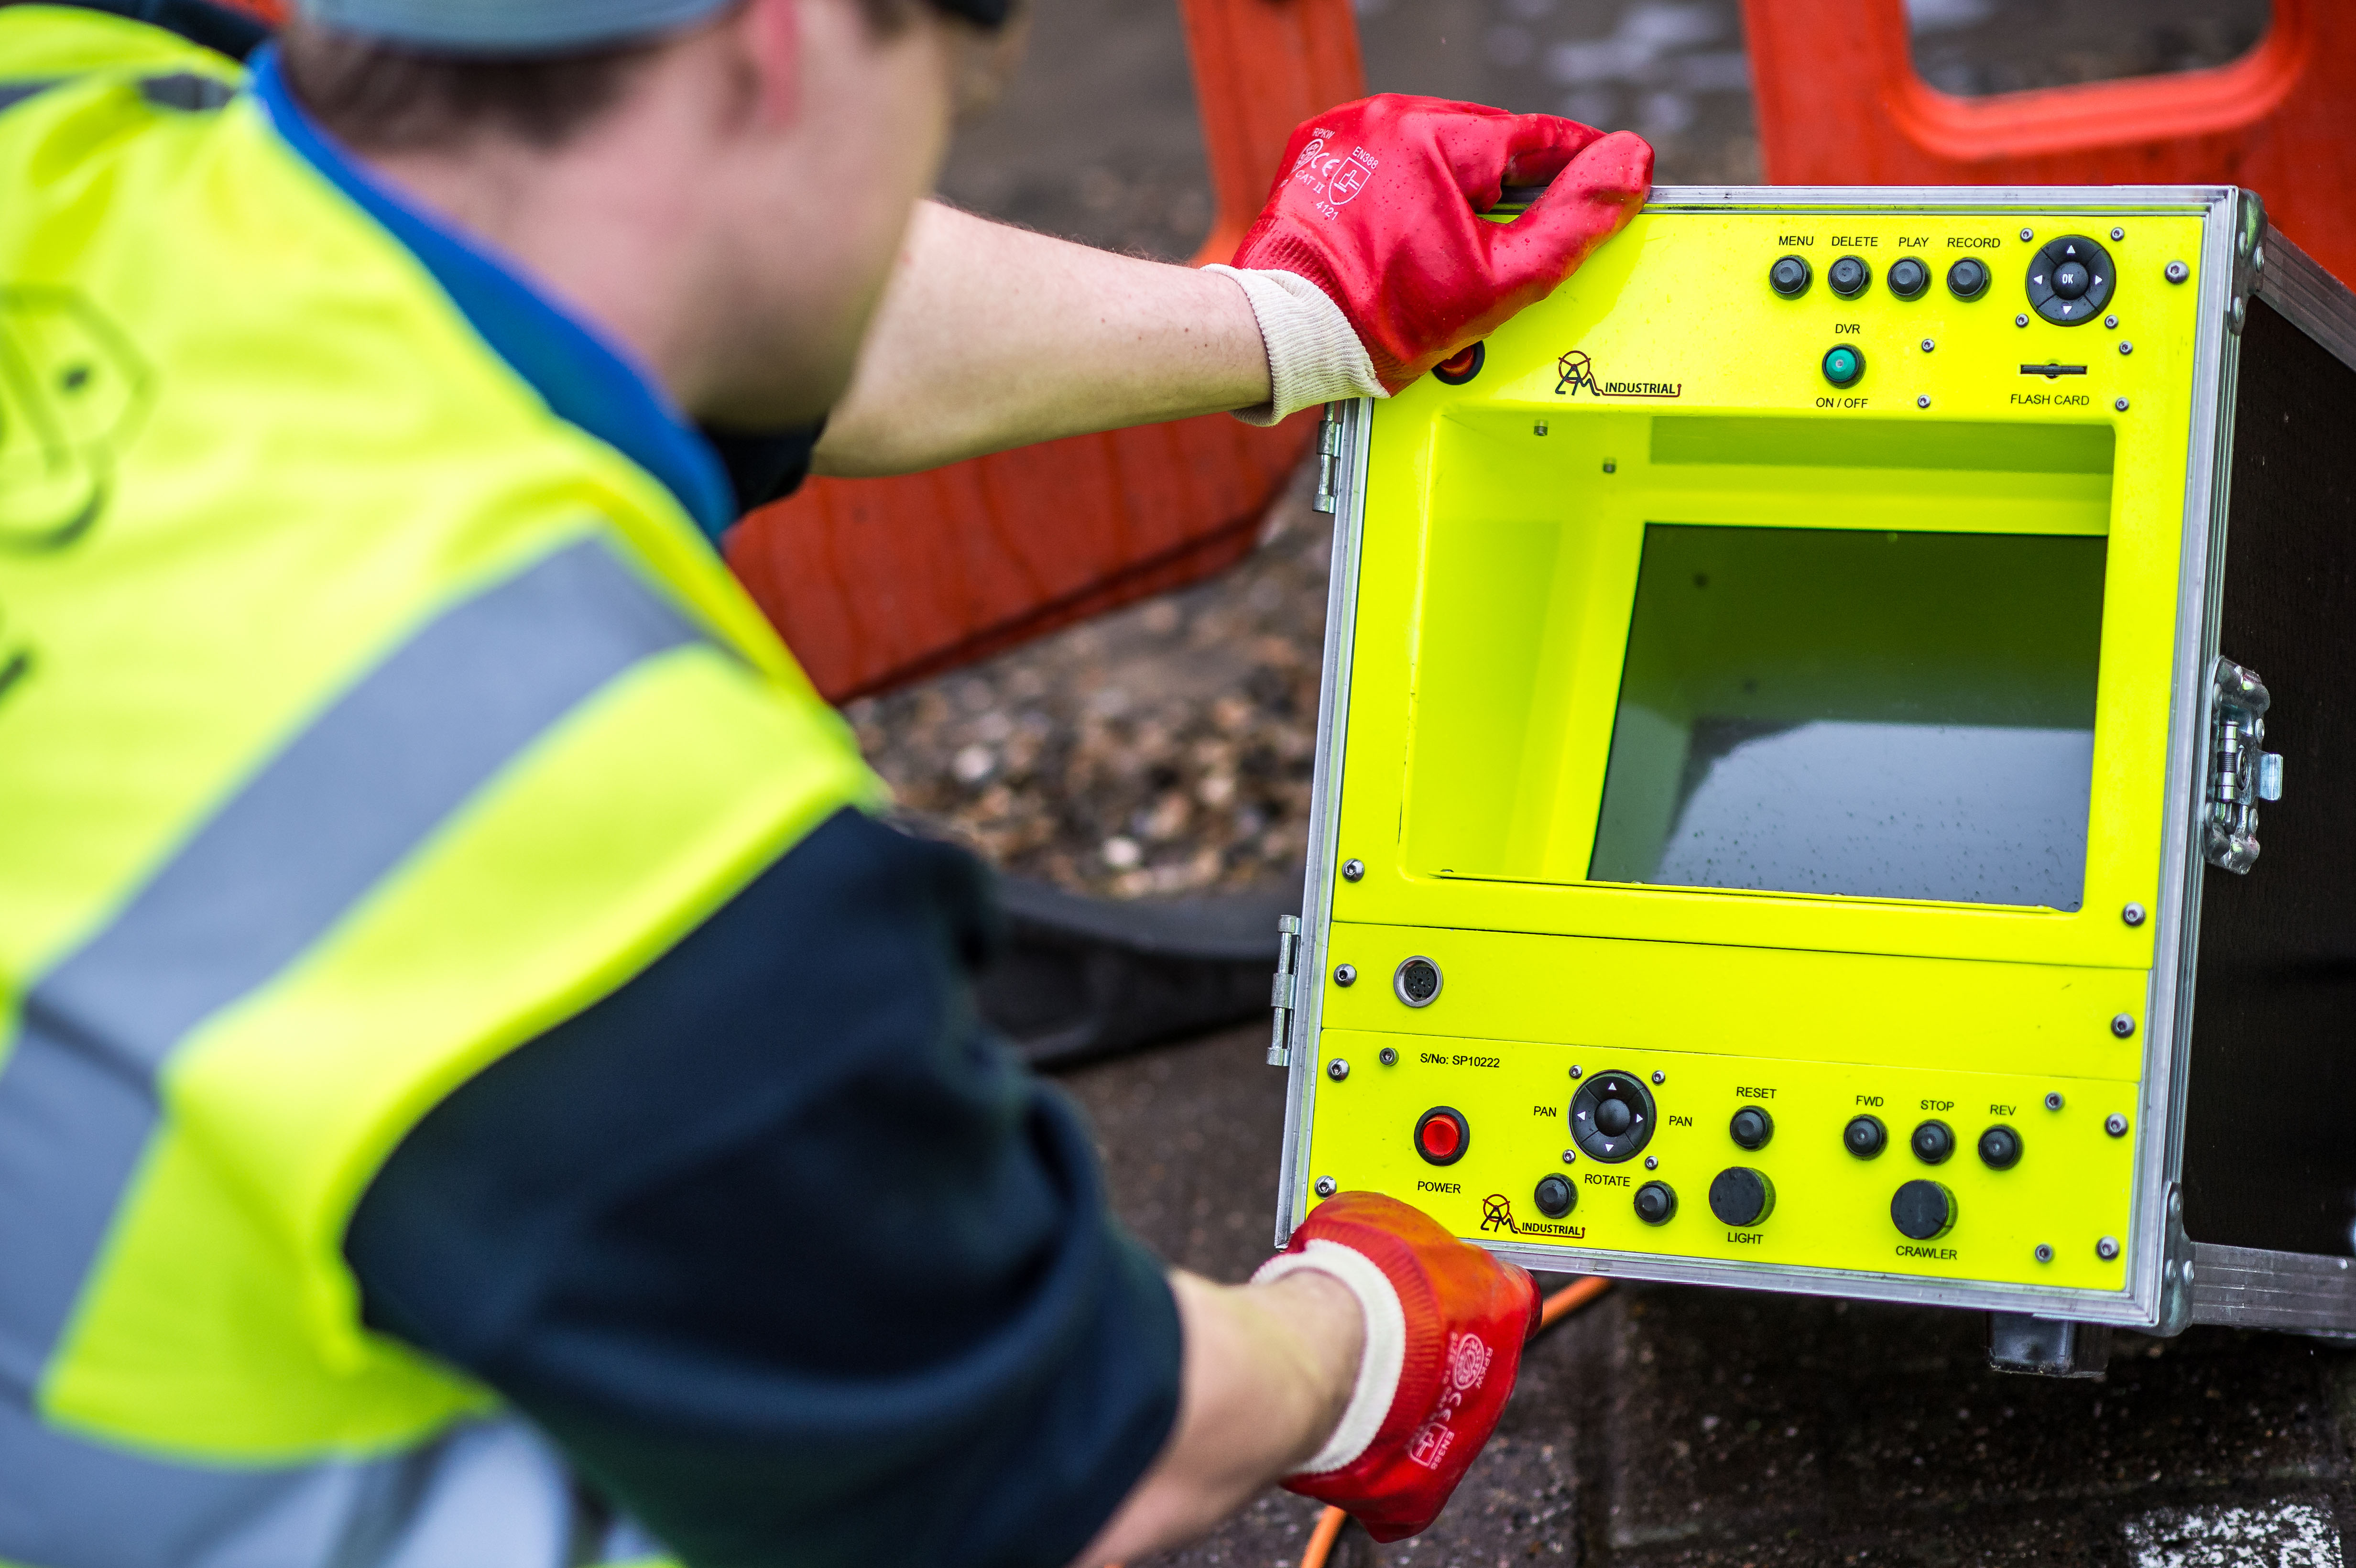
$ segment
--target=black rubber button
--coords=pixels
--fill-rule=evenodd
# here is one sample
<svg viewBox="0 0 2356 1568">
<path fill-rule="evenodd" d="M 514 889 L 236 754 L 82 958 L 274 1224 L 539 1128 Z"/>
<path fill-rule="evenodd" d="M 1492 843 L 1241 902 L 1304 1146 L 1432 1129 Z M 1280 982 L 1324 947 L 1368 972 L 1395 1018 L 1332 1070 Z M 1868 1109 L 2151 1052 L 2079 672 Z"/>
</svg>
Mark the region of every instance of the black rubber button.
<svg viewBox="0 0 2356 1568">
<path fill-rule="evenodd" d="M 1747 1107 L 1734 1113 L 1730 1124 L 1730 1135 L 1735 1143 L 1746 1150 L 1756 1150 L 1765 1146 L 1772 1136 L 1773 1125 L 1770 1115 L 1762 1109 Z"/>
<path fill-rule="evenodd" d="M 1560 1175 L 1550 1174 L 1539 1180 L 1534 1192 L 1534 1200 L 1540 1212 L 1550 1218 L 1558 1219 L 1568 1214 L 1576 1204 L 1577 1193 L 1571 1183 Z"/>
<path fill-rule="evenodd" d="M 1485 363 L 1485 344 L 1477 342 L 1432 368 L 1435 378 L 1446 385 L 1460 386 L 1469 382 L 1480 373 Z"/>
<path fill-rule="evenodd" d="M 1947 272 L 1947 286 L 1951 293 L 1959 300 L 1969 301 L 1976 300 L 1986 293 L 1991 280 L 1991 273 L 1985 263 L 1975 258 L 1963 258 L 1952 264 Z"/>
<path fill-rule="evenodd" d="M 2019 1162 L 2023 1152 L 2021 1136 L 2009 1125 L 2001 1124 L 1989 1127 L 1980 1135 L 1977 1144 L 1977 1152 L 1983 1162 L 1991 1168 L 1998 1170 L 2009 1169 Z"/>
<path fill-rule="evenodd" d="M 1888 1147 L 1885 1125 L 1877 1117 L 1869 1115 L 1860 1115 L 1850 1121 L 1844 1129 L 1843 1138 L 1844 1146 L 1853 1156 L 1867 1159 L 1877 1157 Z"/>
<path fill-rule="evenodd" d="M 1794 255 L 1787 255 L 1779 259 L 1772 265 L 1769 279 L 1771 287 L 1777 295 L 1789 299 L 1799 297 L 1806 293 L 1813 280 L 1813 271 L 1806 259 Z"/>
<path fill-rule="evenodd" d="M 1634 1193 L 1633 1204 L 1637 1217 L 1647 1224 L 1655 1225 L 1666 1222 L 1676 1212 L 1677 1201 L 1674 1189 L 1665 1182 L 1655 1180 L 1644 1183 Z"/>
<path fill-rule="evenodd" d="M 1418 1152 L 1427 1162 L 1438 1166 L 1451 1165 L 1462 1157 L 1470 1140 L 1469 1124 L 1461 1112 L 1447 1106 L 1436 1106 L 1424 1113 L 1415 1125 L 1414 1143 Z"/>
<path fill-rule="evenodd" d="M 2063 235 L 2045 243 L 2029 261 L 2026 290 L 2036 315 L 2049 323 L 2065 325 L 2082 325 L 2098 318 L 2116 290 L 2115 268 L 2107 251 L 2093 239 L 2081 235 Z"/>
<path fill-rule="evenodd" d="M 1762 1172 L 1748 1167 L 1732 1167 L 1721 1171 L 1712 1181 L 1708 1199 L 1714 1216 L 1730 1227 L 1745 1228 L 1763 1222 L 1774 1206 L 1774 1191 L 1772 1182 Z"/>
<path fill-rule="evenodd" d="M 1922 1123 L 1913 1132 L 1911 1142 L 1912 1150 L 1919 1159 L 1927 1164 L 1936 1165 L 1944 1162 L 1954 1151 L 1955 1142 L 1952 1130 L 1942 1121 L 1933 1119 Z"/>
<path fill-rule="evenodd" d="M 1855 256 L 1844 256 L 1836 260 L 1827 269 L 1827 285 L 1842 298 L 1855 298 L 1866 292 L 1871 282 L 1871 268 L 1861 259 Z"/>
<path fill-rule="evenodd" d="M 2051 283 L 2053 293 L 2065 300 L 2082 300 L 2091 285 L 2092 273 L 2083 263 L 2072 260 L 2054 269 Z"/>
<path fill-rule="evenodd" d="M 1894 1225 L 1902 1234 L 1915 1241 L 1930 1241 L 1944 1235 L 1954 1225 L 1957 1212 L 1953 1192 L 1942 1184 L 1919 1178 L 1902 1184 L 1892 1199 L 1890 1212 Z"/>
<path fill-rule="evenodd" d="M 1919 298 L 1926 292 L 1931 281 L 1930 268 L 1921 259 L 1906 257 L 1892 264 L 1887 274 L 1887 281 L 1891 293 L 1901 299 L 1910 301 Z"/>
<path fill-rule="evenodd" d="M 1605 1163 L 1619 1163 L 1633 1157 L 1644 1149 L 1655 1129 L 1656 1115 L 1651 1093 L 1634 1073 L 1609 1070 L 1585 1078 L 1571 1101 L 1570 1130 L 1573 1141 L 1585 1155 Z"/>
</svg>

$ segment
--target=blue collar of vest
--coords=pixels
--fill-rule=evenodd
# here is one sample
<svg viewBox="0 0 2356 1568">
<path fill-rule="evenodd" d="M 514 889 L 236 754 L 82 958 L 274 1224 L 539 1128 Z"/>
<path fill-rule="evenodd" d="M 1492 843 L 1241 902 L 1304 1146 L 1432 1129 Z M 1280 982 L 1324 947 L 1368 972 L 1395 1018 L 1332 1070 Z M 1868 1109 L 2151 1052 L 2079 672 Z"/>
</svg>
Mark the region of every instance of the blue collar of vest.
<svg viewBox="0 0 2356 1568">
<path fill-rule="evenodd" d="M 538 292 L 517 265 L 419 211 L 359 165 L 314 123 L 290 94 L 273 47 L 264 47 L 252 58 L 251 87 L 281 139 L 415 255 L 492 350 L 537 390 L 555 414 L 613 446 L 665 485 L 710 538 L 716 541 L 735 518 L 733 488 L 716 453 L 626 353 Z"/>
</svg>

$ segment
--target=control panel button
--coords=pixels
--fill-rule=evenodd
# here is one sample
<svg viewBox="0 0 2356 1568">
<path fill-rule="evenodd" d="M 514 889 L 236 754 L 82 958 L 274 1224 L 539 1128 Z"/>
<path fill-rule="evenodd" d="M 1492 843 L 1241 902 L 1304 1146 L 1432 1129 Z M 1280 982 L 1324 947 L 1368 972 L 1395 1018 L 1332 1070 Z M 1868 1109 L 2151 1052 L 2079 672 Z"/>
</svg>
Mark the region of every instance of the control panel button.
<svg viewBox="0 0 2356 1568">
<path fill-rule="evenodd" d="M 1476 342 L 1432 368 L 1435 378 L 1446 385 L 1459 386 L 1468 383 L 1479 374 L 1485 363 L 1485 347 L 1483 343 Z"/>
<path fill-rule="evenodd" d="M 1796 255 L 1786 255 L 1777 260 L 1771 267 L 1769 281 L 1773 293 L 1786 299 L 1800 297 L 1807 292 L 1813 278 L 1813 270 L 1805 259 Z"/>
<path fill-rule="evenodd" d="M 1713 1214 L 1729 1227 L 1746 1228 L 1762 1223 L 1772 1212 L 1774 1203 L 1774 1190 L 1771 1180 L 1762 1172 L 1749 1167 L 1732 1167 L 1721 1171 L 1712 1181 L 1708 1199 Z"/>
<path fill-rule="evenodd" d="M 1991 272 L 1982 261 L 1967 257 L 1957 261 L 1949 267 L 1946 282 L 1949 292 L 1956 298 L 1966 302 L 1976 300 L 1986 293 L 1991 281 Z"/>
<path fill-rule="evenodd" d="M 1905 257 L 1893 263 L 1887 273 L 1887 281 L 1891 293 L 1901 299 L 1910 301 L 1919 298 L 1926 292 L 1931 281 L 1931 271 L 1923 261 L 1912 257 Z"/>
<path fill-rule="evenodd" d="M 1736 1112 L 1730 1122 L 1730 1135 L 1734 1142 L 1746 1150 L 1756 1150 L 1765 1146 L 1773 1135 L 1772 1118 L 1762 1109 L 1746 1107 Z"/>
<path fill-rule="evenodd" d="M 1835 387 L 1846 389 L 1856 384 L 1864 374 L 1865 361 L 1861 350 L 1853 346 L 1842 345 L 1828 350 L 1823 357 L 1822 369 L 1826 379 Z"/>
<path fill-rule="evenodd" d="M 1461 1158 L 1469 1146 L 1470 1136 L 1469 1125 L 1462 1114 L 1451 1107 L 1439 1106 L 1429 1110 L 1420 1116 L 1415 1125 L 1414 1141 L 1419 1154 L 1429 1163 L 1440 1166 L 1451 1165 Z"/>
<path fill-rule="evenodd" d="M 1926 1164 L 1938 1165 L 1949 1158 L 1954 1151 L 1955 1142 L 1952 1130 L 1942 1120 L 1931 1119 L 1920 1124 L 1912 1136 L 1911 1146 L 1915 1156 Z"/>
<path fill-rule="evenodd" d="M 1665 1182 L 1653 1180 L 1640 1186 L 1633 1196 L 1633 1206 L 1638 1218 L 1647 1224 L 1657 1225 L 1666 1222 L 1676 1212 L 1677 1201 L 1674 1189 Z"/>
<path fill-rule="evenodd" d="M 1559 1219 L 1570 1212 L 1577 1201 L 1577 1192 L 1571 1183 L 1561 1175 L 1548 1175 L 1539 1180 L 1534 1192 L 1534 1200 L 1540 1212 L 1549 1218 Z"/>
<path fill-rule="evenodd" d="M 1877 1157 L 1887 1147 L 1886 1128 L 1880 1119 L 1871 1115 L 1860 1115 L 1850 1121 L 1844 1129 L 1843 1137 L 1844 1147 L 1855 1157 L 1866 1159 Z"/>
<path fill-rule="evenodd" d="M 1998 1124 L 1988 1128 L 1981 1134 L 1977 1143 L 1977 1152 L 1983 1162 L 1991 1168 L 1998 1170 L 2009 1169 L 2019 1162 L 2023 1151 L 2022 1140 L 2017 1131 L 2008 1125 Z"/>
<path fill-rule="evenodd" d="M 1871 269 L 1862 259 L 1855 256 L 1844 256 L 1836 260 L 1827 269 L 1827 285 L 1842 298 L 1855 298 L 1866 292 L 1871 282 Z"/>
<path fill-rule="evenodd" d="M 1571 1136 L 1581 1152 L 1604 1163 L 1621 1163 L 1639 1154 L 1655 1131 L 1656 1114 L 1650 1092 L 1633 1073 L 1609 1070 L 1586 1078 L 1571 1100 Z"/>
<path fill-rule="evenodd" d="M 1941 1183 L 1919 1178 L 1903 1183 L 1893 1197 L 1890 1211 L 1893 1223 L 1902 1235 L 1916 1241 L 1930 1241 L 1944 1235 L 1953 1228 L 1958 1213 L 1953 1192 Z"/>
<path fill-rule="evenodd" d="M 2030 261 L 2027 279 L 2028 294 L 2033 309 L 2045 322 L 2066 325 L 2081 325 L 2097 318 L 2115 290 L 2115 270 L 2106 251 L 2091 237 L 2066 234 L 2047 242 Z"/>
</svg>

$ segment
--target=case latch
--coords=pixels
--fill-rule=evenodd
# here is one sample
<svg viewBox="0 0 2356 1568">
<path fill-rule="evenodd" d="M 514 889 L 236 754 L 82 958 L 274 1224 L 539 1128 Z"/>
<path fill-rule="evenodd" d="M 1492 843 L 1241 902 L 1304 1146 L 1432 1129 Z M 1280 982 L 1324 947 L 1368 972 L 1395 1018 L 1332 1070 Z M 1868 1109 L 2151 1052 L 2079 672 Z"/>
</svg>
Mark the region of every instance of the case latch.
<svg viewBox="0 0 2356 1568">
<path fill-rule="evenodd" d="M 2203 826 L 2205 857 L 2210 863 L 2237 874 L 2246 874 L 2259 857 L 2257 802 L 2279 800 L 2282 791 L 2283 757 L 2262 750 L 2269 693 L 2257 675 L 2221 656 L 2212 670 L 2211 752 Z"/>
<path fill-rule="evenodd" d="M 1295 1003 L 1296 968 L 1301 924 L 1300 917 L 1286 914 L 1279 919 L 1279 950 L 1277 966 L 1271 985 L 1271 1007 L 1274 1013 L 1271 1040 L 1267 1057 L 1269 1065 L 1282 1068 L 1290 1065 L 1290 1032 Z"/>
</svg>

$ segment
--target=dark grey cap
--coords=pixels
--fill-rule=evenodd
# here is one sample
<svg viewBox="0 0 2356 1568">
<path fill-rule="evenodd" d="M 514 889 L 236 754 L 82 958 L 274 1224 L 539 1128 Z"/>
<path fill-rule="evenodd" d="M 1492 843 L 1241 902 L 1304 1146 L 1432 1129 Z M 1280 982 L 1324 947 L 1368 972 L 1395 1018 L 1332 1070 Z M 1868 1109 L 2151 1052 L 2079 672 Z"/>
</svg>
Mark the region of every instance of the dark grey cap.
<svg viewBox="0 0 2356 1568">
<path fill-rule="evenodd" d="M 725 8 L 733 0 L 296 0 L 296 9 L 306 18 L 339 31 L 431 49 L 476 54 L 522 55 L 574 51 L 643 38 L 687 27 Z"/>
</svg>

